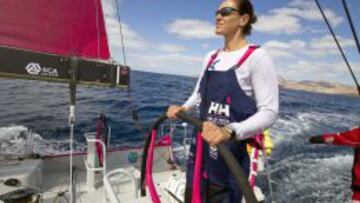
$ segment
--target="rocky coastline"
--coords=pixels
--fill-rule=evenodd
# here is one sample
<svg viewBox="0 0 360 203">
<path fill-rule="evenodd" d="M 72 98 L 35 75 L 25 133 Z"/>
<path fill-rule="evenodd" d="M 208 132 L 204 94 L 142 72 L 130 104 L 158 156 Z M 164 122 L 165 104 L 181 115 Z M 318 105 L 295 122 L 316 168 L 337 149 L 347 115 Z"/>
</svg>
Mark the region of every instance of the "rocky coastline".
<svg viewBox="0 0 360 203">
<path fill-rule="evenodd" d="M 356 96 L 358 95 L 357 90 L 355 86 L 350 86 L 346 85 L 327 82 L 321 81 L 296 81 L 284 79 L 283 77 L 279 77 L 279 84 L 281 88 L 297 90 L 301 90 L 305 91 L 321 93 L 330 94 L 345 95 Z"/>
</svg>

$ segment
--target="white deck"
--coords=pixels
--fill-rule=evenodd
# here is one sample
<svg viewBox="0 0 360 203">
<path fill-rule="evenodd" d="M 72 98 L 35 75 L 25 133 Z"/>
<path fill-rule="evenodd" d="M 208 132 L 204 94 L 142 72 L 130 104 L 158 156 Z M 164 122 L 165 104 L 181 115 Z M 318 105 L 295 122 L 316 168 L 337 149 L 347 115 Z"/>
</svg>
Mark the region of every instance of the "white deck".
<svg viewBox="0 0 360 203">
<path fill-rule="evenodd" d="M 77 197 L 76 202 L 97 203 L 102 202 L 106 202 L 104 196 L 104 187 L 99 177 L 99 183 L 97 189 L 92 191 L 87 189 L 86 182 L 86 177 L 84 173 L 79 173 L 81 174 L 77 174 Z M 121 202 L 125 202 L 130 203 L 131 202 L 151 203 L 149 195 L 145 197 L 140 198 L 140 195 L 138 194 L 139 198 L 135 199 L 135 190 L 129 178 L 124 177 L 120 177 L 120 179 L 114 181 L 113 189 L 117 192 L 117 196 Z M 57 173 L 55 174 L 49 174 L 50 178 L 46 181 L 48 184 L 48 192 L 44 193 L 44 202 L 52 203 L 59 191 L 63 191 L 68 189 L 68 173 L 61 174 Z M 180 174 L 181 172 L 177 170 L 172 171 L 167 171 L 154 173 L 153 177 L 155 182 L 157 186 L 157 190 L 162 201 L 163 202 L 170 202 L 167 200 L 167 196 L 162 189 L 167 183 L 168 179 L 174 174 Z"/>
<path fill-rule="evenodd" d="M 33 188 L 40 192 L 41 198 L 43 202 L 48 203 L 54 202 L 55 198 L 65 198 L 62 200 L 66 203 L 65 199 L 69 199 L 69 156 L 59 156 L 42 159 L 36 159 L 17 161 L 2 161 L 0 165 L 0 194 L 4 194 L 8 192 L 24 188 Z M 104 189 L 102 172 L 97 172 L 95 178 L 96 186 L 94 190 L 87 187 L 87 172 L 84 163 L 85 155 L 81 154 L 74 157 L 74 165 L 76 168 L 75 174 L 76 180 L 76 202 L 96 203 L 105 202 L 109 202 L 109 198 L 104 198 Z M 167 147 L 158 147 L 155 154 L 154 159 L 153 175 L 157 190 L 163 202 L 172 202 L 168 198 L 167 192 L 161 189 L 168 187 L 168 183 L 169 177 L 184 177 L 184 174 L 177 169 L 172 170 L 170 165 L 165 162 L 170 155 Z M 125 150 L 120 150 L 109 153 L 107 159 L 107 173 L 112 170 L 119 168 L 123 168 L 127 170 L 132 170 L 132 174 L 139 180 L 140 176 L 139 168 L 141 160 L 141 149 L 129 149 Z M 126 202 L 130 203 L 137 202 L 152 202 L 148 196 L 140 198 L 140 194 L 138 194 L 139 198 L 135 199 L 135 187 L 130 178 L 122 175 L 118 175 L 111 178 L 110 182 L 114 191 L 115 191 L 120 202 Z M 10 178 L 17 178 L 22 184 L 14 187 L 5 186 L 4 182 Z M 137 161 L 129 164 L 128 156 L 130 153 L 139 155 Z"/>
</svg>

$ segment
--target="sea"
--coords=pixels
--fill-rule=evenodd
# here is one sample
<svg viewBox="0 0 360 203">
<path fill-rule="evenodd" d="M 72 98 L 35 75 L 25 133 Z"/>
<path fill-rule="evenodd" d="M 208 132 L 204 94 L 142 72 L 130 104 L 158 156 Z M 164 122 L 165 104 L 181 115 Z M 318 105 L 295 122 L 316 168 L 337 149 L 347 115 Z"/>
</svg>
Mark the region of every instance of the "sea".
<svg viewBox="0 0 360 203">
<path fill-rule="evenodd" d="M 331 132 L 343 131 L 360 123 L 360 97 L 337 95 L 331 95 L 284 89 L 280 89 L 280 111 L 278 119 L 270 130 L 273 141 L 275 146 L 271 155 L 267 158 L 268 164 L 265 171 L 258 174 L 258 184 L 265 194 L 268 202 L 349 202 L 351 195 L 351 170 L 353 159 L 353 148 L 309 144 L 308 140 L 310 136 Z M 84 133 L 95 131 L 96 120 L 100 113 L 106 114 L 111 131 L 110 146 L 123 147 L 140 146 L 144 144 L 145 133 L 157 118 L 164 114 L 169 104 L 182 104 L 192 92 L 197 78 L 133 71 L 131 75 L 131 84 L 129 89 L 94 87 L 79 85 L 77 89 L 74 138 L 76 151 L 86 149 Z M 52 154 L 61 153 L 69 150 L 69 126 L 68 122 L 70 97 L 68 84 L 16 79 L 10 79 L 0 78 L 0 153 L 17 155 L 25 152 L 27 144 L 26 137 L 30 134 L 33 139 L 34 151 L 40 154 Z M 174 139 L 181 146 L 181 134 Z M 133 115 L 136 111 L 138 119 L 134 122 Z"/>
</svg>

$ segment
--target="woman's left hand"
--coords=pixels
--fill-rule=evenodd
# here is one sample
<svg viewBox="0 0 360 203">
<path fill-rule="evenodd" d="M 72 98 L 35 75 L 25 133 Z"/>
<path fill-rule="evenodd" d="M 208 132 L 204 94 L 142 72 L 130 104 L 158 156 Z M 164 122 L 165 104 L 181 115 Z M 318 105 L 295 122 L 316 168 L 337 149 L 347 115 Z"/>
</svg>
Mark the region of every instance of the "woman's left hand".
<svg viewBox="0 0 360 203">
<path fill-rule="evenodd" d="M 231 135 L 226 131 L 222 128 L 218 126 L 211 122 L 207 121 L 203 123 L 203 129 L 202 134 L 203 138 L 207 141 L 210 146 L 213 146 L 225 141 L 229 140 L 231 137 Z"/>
</svg>

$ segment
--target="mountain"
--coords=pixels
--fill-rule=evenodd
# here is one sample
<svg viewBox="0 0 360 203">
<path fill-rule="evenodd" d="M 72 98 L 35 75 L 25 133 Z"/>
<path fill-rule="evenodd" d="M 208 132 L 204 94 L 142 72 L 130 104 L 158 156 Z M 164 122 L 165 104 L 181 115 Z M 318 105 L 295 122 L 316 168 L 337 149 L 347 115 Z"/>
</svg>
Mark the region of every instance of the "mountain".
<svg viewBox="0 0 360 203">
<path fill-rule="evenodd" d="M 298 81 L 288 80 L 280 76 L 279 77 L 279 83 L 280 87 L 287 89 L 301 90 L 305 91 L 322 93 L 329 94 L 342 94 L 346 95 L 357 96 L 358 94 L 356 89 L 355 86 L 350 86 L 346 85 L 327 82 L 321 81 Z"/>
</svg>

